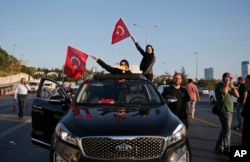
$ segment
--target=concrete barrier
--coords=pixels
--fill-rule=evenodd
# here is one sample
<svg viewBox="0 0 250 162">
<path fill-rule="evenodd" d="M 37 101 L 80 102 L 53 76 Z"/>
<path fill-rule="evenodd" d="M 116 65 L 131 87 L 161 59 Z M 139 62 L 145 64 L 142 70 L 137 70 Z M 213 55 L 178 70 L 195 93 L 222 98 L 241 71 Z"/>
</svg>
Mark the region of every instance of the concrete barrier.
<svg viewBox="0 0 250 162">
<path fill-rule="evenodd" d="M 21 74 L 17 74 L 10 76 L 4 77 L 0 77 L 0 97 L 12 95 L 14 94 L 15 90 L 17 87 L 18 83 L 20 83 L 21 78 L 26 78 L 27 81 L 32 80 L 34 80 L 32 79 L 34 78 L 29 75 L 25 73 L 19 73 Z"/>
</svg>

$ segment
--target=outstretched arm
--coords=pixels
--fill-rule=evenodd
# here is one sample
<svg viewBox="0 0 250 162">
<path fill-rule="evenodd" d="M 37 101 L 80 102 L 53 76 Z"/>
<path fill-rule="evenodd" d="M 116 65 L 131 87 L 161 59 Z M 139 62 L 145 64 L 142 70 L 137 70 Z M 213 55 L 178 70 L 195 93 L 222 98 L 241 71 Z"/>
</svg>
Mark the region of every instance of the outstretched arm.
<svg viewBox="0 0 250 162">
<path fill-rule="evenodd" d="M 141 54 L 143 57 L 145 54 L 145 52 L 144 51 L 139 44 L 135 37 L 131 35 L 131 38 L 135 44 L 135 45 L 137 49 Z"/>
<path fill-rule="evenodd" d="M 95 60 L 96 60 L 99 65 L 106 70 L 112 74 L 112 72 L 113 74 L 115 70 L 116 69 L 107 64 L 99 58 L 96 56 L 90 56 Z"/>
</svg>

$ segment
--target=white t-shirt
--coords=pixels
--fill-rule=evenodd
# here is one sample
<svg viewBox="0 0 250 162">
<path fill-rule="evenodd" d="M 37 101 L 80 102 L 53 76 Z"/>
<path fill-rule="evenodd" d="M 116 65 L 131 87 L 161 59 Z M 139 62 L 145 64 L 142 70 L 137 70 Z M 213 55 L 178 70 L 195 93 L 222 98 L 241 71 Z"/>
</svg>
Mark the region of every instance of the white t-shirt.
<svg viewBox="0 0 250 162">
<path fill-rule="evenodd" d="M 28 86 L 30 85 L 24 84 L 26 85 L 22 84 L 18 84 L 17 88 L 14 95 L 14 98 L 17 99 L 17 95 L 19 94 L 26 95 L 28 94 L 28 90 L 30 90 L 32 89 Z"/>
</svg>

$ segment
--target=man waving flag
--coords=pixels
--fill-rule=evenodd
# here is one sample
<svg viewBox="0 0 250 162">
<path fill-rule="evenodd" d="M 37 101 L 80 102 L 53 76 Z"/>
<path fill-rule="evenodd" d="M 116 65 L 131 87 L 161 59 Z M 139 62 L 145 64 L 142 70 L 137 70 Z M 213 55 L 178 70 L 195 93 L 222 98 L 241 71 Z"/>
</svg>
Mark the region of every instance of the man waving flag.
<svg viewBox="0 0 250 162">
<path fill-rule="evenodd" d="M 121 18 L 120 18 L 117 23 L 116 22 L 115 28 L 112 35 L 112 41 L 111 43 L 113 44 L 118 42 L 130 36 L 130 34 L 125 24 Z"/>
<path fill-rule="evenodd" d="M 85 71 L 86 63 L 88 56 L 88 55 L 83 52 L 76 49 L 70 46 L 68 46 L 67 49 L 67 53 L 65 63 L 64 70 L 64 74 L 68 77 L 72 79 L 78 78 L 82 76 L 83 75 Z"/>
</svg>

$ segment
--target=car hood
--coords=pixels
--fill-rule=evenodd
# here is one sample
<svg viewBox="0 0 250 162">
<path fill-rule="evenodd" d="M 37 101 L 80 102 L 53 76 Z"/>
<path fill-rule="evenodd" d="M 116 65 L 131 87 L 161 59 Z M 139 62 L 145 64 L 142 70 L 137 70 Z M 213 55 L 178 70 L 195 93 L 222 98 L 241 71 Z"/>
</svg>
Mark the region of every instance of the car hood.
<svg viewBox="0 0 250 162">
<path fill-rule="evenodd" d="M 153 107 L 144 106 L 140 107 L 130 107 L 108 106 L 97 107 L 77 106 L 72 105 L 71 108 L 61 121 L 61 122 L 68 130 L 71 134 L 78 137 L 91 136 L 149 136 L 166 136 L 171 135 L 176 128 L 181 122 L 170 110 L 166 105 L 164 105 Z"/>
</svg>

